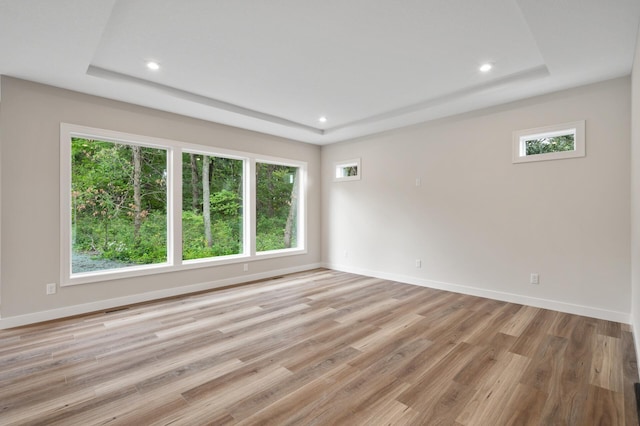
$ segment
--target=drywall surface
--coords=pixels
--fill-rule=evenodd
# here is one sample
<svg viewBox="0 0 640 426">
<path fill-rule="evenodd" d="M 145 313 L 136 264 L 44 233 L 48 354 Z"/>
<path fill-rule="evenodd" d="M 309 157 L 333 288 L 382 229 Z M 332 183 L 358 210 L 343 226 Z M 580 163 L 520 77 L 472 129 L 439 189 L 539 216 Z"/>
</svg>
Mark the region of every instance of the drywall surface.
<svg viewBox="0 0 640 426">
<path fill-rule="evenodd" d="M 320 151 L 319 147 L 109 100 L 2 76 L 2 108 L 0 112 L 1 144 L 2 219 L 1 308 L 2 321 L 17 316 L 40 319 L 123 303 L 144 300 L 145 294 L 164 296 L 180 293 L 181 289 L 203 289 L 210 283 L 231 283 L 317 266 L 320 261 L 320 194 L 319 185 Z M 46 296 L 45 283 L 60 282 L 60 126 L 61 122 L 235 150 L 308 162 L 307 217 L 308 221 L 307 254 L 250 261 L 249 272 L 243 272 L 243 264 L 233 264 L 58 288 L 57 294 Z M 32 316 L 43 312 L 51 312 L 48 316 Z"/>
<path fill-rule="evenodd" d="M 631 109 L 632 113 L 631 118 L 631 290 L 632 294 L 631 301 L 631 318 L 636 346 L 636 354 L 640 354 L 640 340 L 638 334 L 640 331 L 640 32 L 636 44 L 636 49 L 631 80 L 632 81 L 631 100 Z"/>
<path fill-rule="evenodd" d="M 628 322 L 630 310 L 630 78 L 621 78 L 386 133 L 323 147 L 322 166 L 323 261 L 329 267 L 491 297 Z M 581 158 L 512 164 L 512 131 L 586 119 L 586 156 Z M 361 157 L 362 180 L 334 182 L 333 163 Z M 539 285 L 529 284 L 531 272 L 539 274 Z"/>
</svg>

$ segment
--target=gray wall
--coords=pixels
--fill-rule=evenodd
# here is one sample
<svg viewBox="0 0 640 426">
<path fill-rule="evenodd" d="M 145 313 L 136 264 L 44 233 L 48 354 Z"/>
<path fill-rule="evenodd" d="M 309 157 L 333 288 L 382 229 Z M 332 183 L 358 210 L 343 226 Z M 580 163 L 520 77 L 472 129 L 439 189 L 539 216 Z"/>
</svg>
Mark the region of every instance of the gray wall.
<svg viewBox="0 0 640 426">
<path fill-rule="evenodd" d="M 621 78 L 378 135 L 322 147 L 322 179 L 323 261 L 333 268 L 551 308 L 624 321 L 629 321 L 630 303 L 630 78 Z M 586 119 L 586 157 L 573 159 L 517 164 L 511 163 L 512 131 L 562 123 Z M 362 157 L 362 180 L 347 182 L 332 182 L 333 162 Z M 540 273 L 540 285 L 528 284 L 531 272 Z M 416 268 L 415 259 L 422 259 L 422 268 Z M 416 188 L 415 179 L 420 178 L 423 184 Z"/>
<path fill-rule="evenodd" d="M 38 319 L 85 311 L 95 307 L 120 304 L 125 301 L 141 300 L 146 297 L 130 298 L 134 295 L 173 293 L 181 291 L 178 287 L 218 281 L 241 281 L 247 277 L 265 276 L 280 271 L 317 266 L 320 261 L 320 191 L 319 187 L 320 147 L 216 124 L 6 77 L 1 78 L 2 107 L 0 111 L 1 181 L 2 209 L 0 214 L 2 235 L 1 259 L 0 310 L 3 321 L 11 317 L 49 311 L 48 316 L 32 317 Z M 45 282 L 59 282 L 60 246 L 60 197 L 59 170 L 60 122 L 175 140 L 292 159 L 308 162 L 308 254 L 250 262 L 250 272 L 242 272 L 242 264 L 235 264 L 60 288 L 56 295 L 45 296 Z"/>
</svg>

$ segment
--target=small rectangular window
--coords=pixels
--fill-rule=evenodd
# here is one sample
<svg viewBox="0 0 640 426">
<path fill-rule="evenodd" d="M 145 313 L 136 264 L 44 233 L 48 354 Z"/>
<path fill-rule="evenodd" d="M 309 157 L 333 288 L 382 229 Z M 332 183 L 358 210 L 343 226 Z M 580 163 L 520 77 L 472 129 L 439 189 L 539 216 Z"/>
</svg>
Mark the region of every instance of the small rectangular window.
<svg viewBox="0 0 640 426">
<path fill-rule="evenodd" d="M 360 180 L 361 176 L 361 169 L 360 158 L 356 159 L 350 160 L 335 163 L 335 170 L 334 181 Z"/>
<path fill-rule="evenodd" d="M 575 121 L 577 122 L 566 123 L 538 128 L 518 131 L 513 133 L 513 145 L 512 150 L 514 163 L 563 159 L 581 157 L 585 156 L 585 121 Z"/>
</svg>

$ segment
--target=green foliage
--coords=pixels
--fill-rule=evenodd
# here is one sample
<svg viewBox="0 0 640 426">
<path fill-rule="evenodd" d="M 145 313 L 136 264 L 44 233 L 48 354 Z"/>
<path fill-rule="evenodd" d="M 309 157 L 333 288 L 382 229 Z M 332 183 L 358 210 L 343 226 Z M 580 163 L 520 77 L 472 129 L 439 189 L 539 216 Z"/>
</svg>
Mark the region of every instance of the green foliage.
<svg viewBox="0 0 640 426">
<path fill-rule="evenodd" d="M 257 219 L 257 226 L 258 232 L 256 236 L 256 251 L 264 251 L 286 249 L 283 237 L 284 233 L 286 218 L 283 219 L 278 217 L 271 218 L 262 216 Z M 296 239 L 294 235 L 292 247 L 296 247 Z"/>
<path fill-rule="evenodd" d="M 264 233 L 260 234 L 260 238 L 256 238 L 256 251 L 260 252 L 265 251 L 283 249 L 285 248 L 281 232 L 276 232 L 274 233 Z"/>
<path fill-rule="evenodd" d="M 212 246 L 208 247 L 205 239 L 202 194 L 202 176 L 204 155 L 183 153 L 183 213 L 182 217 L 183 235 L 183 260 L 237 254 L 242 252 L 242 245 L 243 235 L 241 206 L 243 194 L 243 160 L 238 160 L 212 156 L 208 158 L 210 162 L 209 174 L 210 192 L 210 207 Z"/>
<path fill-rule="evenodd" d="M 187 260 L 228 255 L 237 254 L 241 252 L 241 227 L 235 225 L 233 220 L 216 220 L 212 226 L 212 234 L 214 242 L 213 247 L 207 247 L 203 232 L 203 219 L 202 215 L 189 211 L 183 211 L 182 217 L 183 235 L 183 259 Z"/>
<path fill-rule="evenodd" d="M 98 270 L 104 265 L 126 265 L 162 263 L 167 261 L 167 163 L 166 150 L 142 147 L 140 151 L 140 180 L 134 181 L 134 154 L 130 145 L 72 137 L 71 145 L 72 165 L 72 233 L 73 251 L 85 264 L 93 259 L 94 265 L 74 266 L 73 271 Z M 204 233 L 202 174 L 204 155 L 183 153 L 182 179 L 183 183 L 182 199 L 183 259 L 196 259 L 237 254 L 243 251 L 243 220 L 242 211 L 244 162 L 240 160 L 209 156 L 210 209 L 212 244 L 208 248 Z M 292 192 L 298 168 L 257 162 L 256 199 L 256 243 L 258 252 L 285 248 L 285 229 L 290 230 L 291 246 L 296 247 L 296 210 L 292 205 Z M 141 198 L 139 207 L 134 204 L 134 183 L 139 181 Z M 139 238 L 135 238 L 134 225 L 136 215 L 139 219 Z"/>
<path fill-rule="evenodd" d="M 556 152 L 570 151 L 574 150 L 574 135 L 565 135 L 556 137 L 535 139 L 525 141 L 526 155 L 533 155 Z"/>
<path fill-rule="evenodd" d="M 97 259 L 105 259 L 114 260 L 129 264 L 138 264 L 161 263 L 166 261 L 166 216 L 161 213 L 152 213 L 142 222 L 141 233 L 144 237 L 138 242 L 134 241 L 134 235 L 132 231 L 131 219 L 127 217 L 120 217 L 109 220 L 109 228 L 104 228 L 102 223 L 89 220 L 85 218 L 76 222 L 74 236 L 75 240 L 74 251 L 88 253 Z"/>
<path fill-rule="evenodd" d="M 238 216 L 240 207 L 238 196 L 236 193 L 223 189 L 222 191 L 214 193 L 210 198 L 211 200 L 211 210 L 216 213 L 226 218 L 233 218 Z"/>
<path fill-rule="evenodd" d="M 344 177 L 348 177 L 357 176 L 358 172 L 358 167 L 355 165 L 351 166 L 348 166 L 343 168 L 343 175 Z"/>
<path fill-rule="evenodd" d="M 209 157 L 211 162 L 210 173 L 211 195 L 224 190 L 237 194 L 237 199 L 242 200 L 243 160 L 238 160 L 219 157 Z M 183 210 L 187 209 L 198 211 L 202 211 L 202 181 L 201 177 L 203 156 L 199 154 L 195 154 L 183 153 L 182 157 L 183 161 L 182 173 L 183 189 Z M 194 171 L 191 166 L 191 155 L 194 158 L 196 179 L 195 192 L 192 183 L 192 177 Z M 195 201 L 197 208 L 193 209 L 194 201 L 194 191 L 196 196 Z"/>
<path fill-rule="evenodd" d="M 257 221 L 256 228 L 256 251 L 264 251 L 281 249 L 285 248 L 284 236 L 287 219 L 291 206 L 291 198 L 294 181 L 297 172 L 295 167 L 262 163 L 256 163 L 257 174 L 256 191 L 257 192 L 256 209 Z M 294 247 L 296 238 L 294 233 L 292 248 Z"/>
<path fill-rule="evenodd" d="M 166 245 L 166 150 L 150 148 L 141 148 L 142 168 L 140 183 L 142 197 L 140 209 L 141 224 L 139 241 L 134 241 L 133 156 L 132 146 L 103 141 L 73 138 L 71 144 L 72 166 L 72 196 L 73 252 L 91 254 L 93 258 L 115 260 L 128 264 L 162 263 L 167 260 Z"/>
</svg>

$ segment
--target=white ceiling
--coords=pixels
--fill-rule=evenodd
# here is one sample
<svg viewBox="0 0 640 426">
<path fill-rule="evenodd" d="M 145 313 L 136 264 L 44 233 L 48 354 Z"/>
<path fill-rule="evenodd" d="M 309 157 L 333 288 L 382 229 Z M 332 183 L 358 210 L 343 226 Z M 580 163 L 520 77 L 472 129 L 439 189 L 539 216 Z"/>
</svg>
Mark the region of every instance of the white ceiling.
<svg viewBox="0 0 640 426">
<path fill-rule="evenodd" d="M 640 14 L 640 0 L 193 0 L 0 0 L 0 74 L 16 77 L 316 144 L 330 143 L 541 94 L 630 74 Z M 161 65 L 160 71 L 149 71 L 144 64 L 153 59 Z M 495 65 L 486 75 L 477 70 L 485 61 Z M 323 115 L 329 119 L 325 124 L 317 120 Z"/>
</svg>

